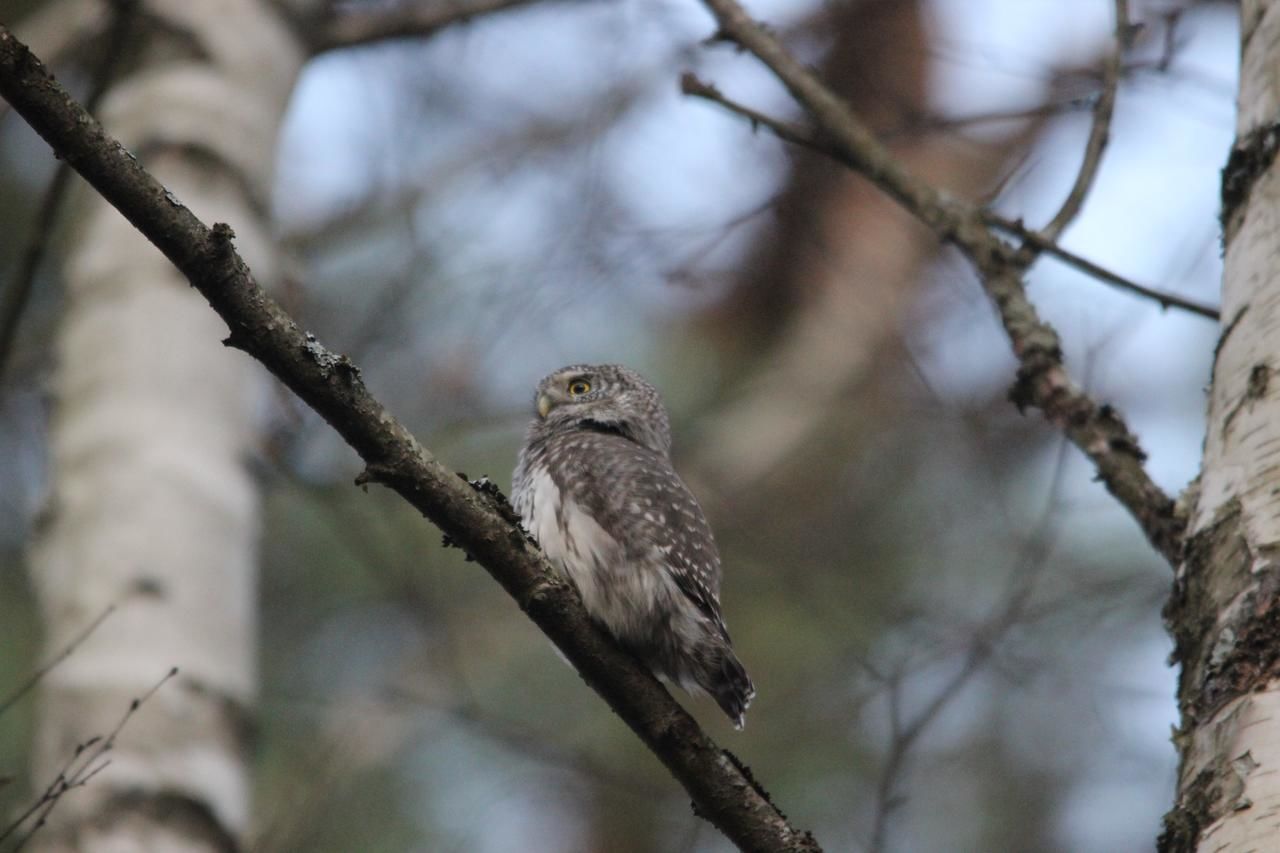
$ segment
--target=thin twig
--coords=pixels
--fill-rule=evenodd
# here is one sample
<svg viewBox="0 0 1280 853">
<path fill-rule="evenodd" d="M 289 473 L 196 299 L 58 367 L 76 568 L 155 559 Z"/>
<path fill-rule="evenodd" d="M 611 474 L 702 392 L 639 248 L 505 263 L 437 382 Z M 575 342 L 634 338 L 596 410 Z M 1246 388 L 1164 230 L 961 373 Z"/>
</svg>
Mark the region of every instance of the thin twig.
<svg viewBox="0 0 1280 853">
<path fill-rule="evenodd" d="M 37 816 L 33 825 L 9 853 L 17 853 L 45 823 L 61 797 L 76 788 L 84 786 L 110 763 L 104 756 L 113 749 L 117 738 L 134 714 L 166 683 L 178 674 L 178 667 L 173 667 L 156 683 L 138 698 L 133 699 L 113 729 L 105 736 L 96 736 L 78 745 L 66 762 L 38 799 L 18 816 L 0 835 L 0 843 L 8 838 L 33 816 Z"/>
<path fill-rule="evenodd" d="M 735 0 L 703 0 L 721 27 L 716 40 L 735 43 L 765 64 L 803 107 L 819 130 L 811 138 L 832 157 L 867 178 L 945 241 L 954 244 L 973 265 L 1000 318 L 1020 365 L 1011 398 L 1020 409 L 1034 405 L 1092 460 L 1101 481 L 1137 521 L 1151 544 L 1173 567 L 1181 560 L 1186 518 L 1170 496 L 1153 481 L 1144 466 L 1146 456 L 1138 440 L 1114 407 L 1097 403 L 1073 382 L 1063 362 L 1063 347 L 1055 330 L 1042 320 L 1026 293 L 1025 265 L 1019 251 L 992 232 L 979 210 L 946 194 L 908 172 L 838 96 L 807 67 L 796 59 L 769 30 L 752 20 Z"/>
<path fill-rule="evenodd" d="M 1096 103 L 1095 99 L 1086 96 L 1071 98 L 1063 101 L 1019 109 L 1001 110 L 968 115 L 948 116 L 914 115 L 882 133 L 882 139 L 891 140 L 915 134 L 949 132 L 989 124 L 1001 124 L 1015 122 L 1026 122 L 1083 110 Z"/>
<path fill-rule="evenodd" d="M 78 635 L 71 640 L 55 657 L 37 670 L 13 693 L 0 702 L 0 717 L 7 711 L 32 689 L 51 671 L 72 655 L 76 650 L 115 611 L 117 607 L 113 604 L 108 606 Z"/>
<path fill-rule="evenodd" d="M 1163 308 L 1177 308 L 1217 322 L 1220 318 L 1220 312 L 1216 307 L 1180 296 L 1171 292 L 1150 287 L 1136 282 L 1062 247 L 1042 233 L 1029 228 L 1019 221 L 1012 220 L 992 212 L 984 212 L 983 217 L 985 221 L 1045 253 L 1054 256 L 1066 264 L 1094 278 L 1123 290 L 1155 301 Z"/>
<path fill-rule="evenodd" d="M 14 278 L 0 302 L 0 380 L 14 349 L 18 326 L 33 291 L 37 274 L 52 238 L 52 233 L 74 173 L 67 163 L 59 162 L 31 227 L 26 246 Z M 138 4 L 137 0 L 113 0 L 113 20 L 105 42 L 102 60 L 92 76 L 91 88 L 86 99 L 85 108 L 90 113 L 95 112 L 113 79 L 130 32 Z"/>
<path fill-rule="evenodd" d="M 1114 0 L 1115 31 L 1115 46 L 1104 63 L 1101 90 L 1093 109 L 1093 119 L 1081 166 L 1069 192 L 1055 216 L 1040 231 L 1051 241 L 1056 241 L 1077 216 L 1095 180 L 1108 142 L 1125 49 L 1128 43 L 1130 30 L 1126 0 Z"/>
</svg>

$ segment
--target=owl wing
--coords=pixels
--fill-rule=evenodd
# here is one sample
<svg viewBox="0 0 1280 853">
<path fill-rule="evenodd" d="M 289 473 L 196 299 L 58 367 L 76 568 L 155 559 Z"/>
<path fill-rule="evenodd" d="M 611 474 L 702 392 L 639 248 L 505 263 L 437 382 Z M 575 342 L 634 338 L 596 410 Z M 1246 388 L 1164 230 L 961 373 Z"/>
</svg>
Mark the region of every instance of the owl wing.
<svg viewBox="0 0 1280 853">
<path fill-rule="evenodd" d="M 559 486 L 584 508 L 621 547 L 629 560 L 652 560 L 656 553 L 680 591 L 726 635 L 718 599 L 721 565 L 711 529 L 699 504 L 665 457 L 618 434 L 602 431 L 580 433 L 572 439 L 574 451 L 560 468 Z"/>
</svg>

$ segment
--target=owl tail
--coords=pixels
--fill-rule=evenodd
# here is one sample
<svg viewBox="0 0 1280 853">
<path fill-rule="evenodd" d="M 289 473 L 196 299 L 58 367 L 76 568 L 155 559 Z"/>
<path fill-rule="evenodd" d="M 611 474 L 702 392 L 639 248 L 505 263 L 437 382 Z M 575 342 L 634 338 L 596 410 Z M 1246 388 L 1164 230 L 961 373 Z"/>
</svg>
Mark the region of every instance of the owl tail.
<svg viewBox="0 0 1280 853">
<path fill-rule="evenodd" d="M 734 724 L 735 729 L 743 730 L 745 722 L 745 713 L 756 693 L 754 686 L 745 669 L 730 646 L 726 644 L 719 651 L 718 660 L 703 686 L 712 696 Z"/>
</svg>

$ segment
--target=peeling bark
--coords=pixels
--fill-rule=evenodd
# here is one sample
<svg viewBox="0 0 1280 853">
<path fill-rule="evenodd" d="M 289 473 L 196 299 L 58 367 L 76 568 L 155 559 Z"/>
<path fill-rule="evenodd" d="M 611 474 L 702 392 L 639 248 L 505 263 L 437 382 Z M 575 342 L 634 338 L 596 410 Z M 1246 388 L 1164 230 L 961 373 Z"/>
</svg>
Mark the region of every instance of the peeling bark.
<svg viewBox="0 0 1280 853">
<path fill-rule="evenodd" d="M 1273 73 L 1280 50 L 1280 1 L 1248 0 L 1242 4 L 1242 56 L 1237 141 L 1223 174 L 1224 274 L 1221 316 L 1227 319 L 1214 361 L 1204 456 L 1199 480 L 1186 499 L 1192 510 L 1185 553 L 1165 615 L 1175 646 L 1173 661 L 1181 665 L 1178 695 L 1182 723 L 1173 738 L 1180 755 L 1177 801 L 1165 819 L 1160 851 L 1272 849 L 1280 826 L 1280 584 L 1280 399 L 1272 374 L 1280 360 L 1280 286 L 1273 272 L 1280 263 L 1280 173 L 1275 160 L 1280 138 L 1272 119 L 1280 108 L 1280 79 Z"/>
</svg>

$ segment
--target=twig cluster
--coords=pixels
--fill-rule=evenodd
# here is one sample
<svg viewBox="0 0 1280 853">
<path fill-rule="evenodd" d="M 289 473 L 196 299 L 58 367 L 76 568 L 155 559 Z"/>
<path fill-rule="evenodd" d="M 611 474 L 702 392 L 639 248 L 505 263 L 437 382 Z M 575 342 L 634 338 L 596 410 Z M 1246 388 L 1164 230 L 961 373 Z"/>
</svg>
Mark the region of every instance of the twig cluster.
<svg viewBox="0 0 1280 853">
<path fill-rule="evenodd" d="M 16 842 L 8 853 L 15 853 L 22 849 L 43 826 L 62 797 L 75 789 L 83 787 L 110 764 L 108 753 L 112 750 L 119 735 L 136 712 L 167 682 L 179 673 L 175 666 L 144 694 L 132 700 L 115 726 L 106 734 L 93 737 L 77 745 L 74 751 L 37 799 L 14 819 L 0 834 L 0 844 L 12 837 L 16 837 Z M 15 835 L 25 827 L 26 831 L 20 836 Z"/>
</svg>

